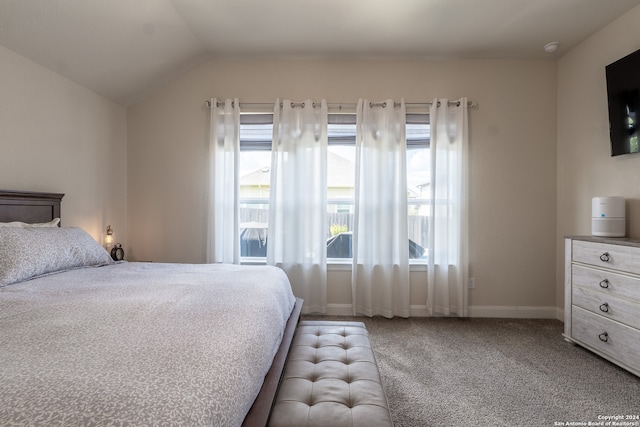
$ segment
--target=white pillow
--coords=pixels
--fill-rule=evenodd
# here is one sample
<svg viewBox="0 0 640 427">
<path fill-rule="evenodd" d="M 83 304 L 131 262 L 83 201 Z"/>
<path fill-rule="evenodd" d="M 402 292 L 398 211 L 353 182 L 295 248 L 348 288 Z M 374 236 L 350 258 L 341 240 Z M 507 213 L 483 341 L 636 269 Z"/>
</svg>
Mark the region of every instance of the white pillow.
<svg viewBox="0 0 640 427">
<path fill-rule="evenodd" d="M 16 227 L 2 227 L 0 231 L 0 287 L 32 279 L 42 275 L 84 267 L 105 265 L 114 263 L 108 252 L 81 228 L 37 227 L 20 228 Z"/>
<path fill-rule="evenodd" d="M 27 223 L 18 221 L 8 222 L 0 222 L 0 227 L 26 228 L 39 227 L 57 227 L 60 221 L 60 218 L 56 218 L 51 221 L 44 223 Z"/>
</svg>

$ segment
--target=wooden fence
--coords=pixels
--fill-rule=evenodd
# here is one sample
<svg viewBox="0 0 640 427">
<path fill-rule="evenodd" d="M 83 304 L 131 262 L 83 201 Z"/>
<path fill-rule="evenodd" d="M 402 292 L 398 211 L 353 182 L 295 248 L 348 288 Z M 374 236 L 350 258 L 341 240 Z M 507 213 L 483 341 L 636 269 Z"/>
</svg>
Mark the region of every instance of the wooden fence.
<svg viewBox="0 0 640 427">
<path fill-rule="evenodd" d="M 425 216 L 413 215 L 409 215 L 408 220 L 408 234 L 410 239 L 424 247 L 427 247 L 428 237 L 428 218 Z M 268 210 L 264 209 L 248 208 L 239 208 L 240 223 L 247 223 L 252 222 L 266 225 L 268 222 Z M 336 226 L 341 229 L 346 226 L 348 231 L 353 230 L 353 214 L 349 213 L 327 213 L 327 238 L 331 237 L 330 231 L 331 226 Z"/>
</svg>

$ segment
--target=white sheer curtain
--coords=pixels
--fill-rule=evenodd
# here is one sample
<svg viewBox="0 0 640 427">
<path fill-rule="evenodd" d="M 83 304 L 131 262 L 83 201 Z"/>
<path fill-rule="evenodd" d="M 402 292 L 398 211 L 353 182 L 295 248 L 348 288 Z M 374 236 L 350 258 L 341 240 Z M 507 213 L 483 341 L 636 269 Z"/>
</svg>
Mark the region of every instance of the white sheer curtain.
<svg viewBox="0 0 640 427">
<path fill-rule="evenodd" d="M 373 104 L 366 100 L 359 100 L 357 108 L 356 129 L 356 170 L 355 211 L 353 239 L 352 297 L 354 314 L 359 313 L 369 316 L 380 315 L 387 317 L 399 316 L 408 317 L 410 313 L 409 300 L 409 259 L 407 214 L 406 142 L 405 137 L 406 115 L 404 101 L 396 105 L 392 99 L 380 104 Z"/>
<path fill-rule="evenodd" d="M 270 197 L 267 254 L 267 264 L 279 266 L 287 273 L 295 295 L 305 300 L 304 313 L 326 313 L 327 288 L 326 255 L 327 223 L 327 125 L 328 121 L 327 104 L 325 100 L 316 106 L 309 100 L 297 105 L 286 99 L 282 104 L 276 102 L 274 112 Z"/>
<path fill-rule="evenodd" d="M 467 316 L 468 235 L 468 110 L 466 97 L 451 103 L 446 99 L 434 99 L 430 109 L 431 138 L 430 142 L 431 162 L 431 197 L 432 201 L 429 228 L 430 232 L 429 251 L 427 307 L 430 315 L 437 314 Z"/>
<path fill-rule="evenodd" d="M 239 194 L 239 175 L 238 171 L 239 151 L 239 120 L 240 112 L 238 100 L 225 99 L 223 107 L 219 107 L 217 99 L 212 99 L 211 104 L 210 135 L 209 151 L 210 161 L 210 169 L 208 215 L 207 262 L 212 263 L 239 263 L 240 259 L 238 200 Z"/>
</svg>

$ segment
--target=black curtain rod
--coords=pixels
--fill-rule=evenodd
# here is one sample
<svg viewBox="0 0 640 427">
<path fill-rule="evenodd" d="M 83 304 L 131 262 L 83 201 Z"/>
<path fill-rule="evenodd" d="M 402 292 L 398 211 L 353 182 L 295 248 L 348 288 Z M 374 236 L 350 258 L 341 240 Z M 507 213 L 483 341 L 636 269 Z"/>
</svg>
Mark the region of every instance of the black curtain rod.
<svg viewBox="0 0 640 427">
<path fill-rule="evenodd" d="M 349 103 L 327 103 L 328 108 L 335 109 L 351 109 L 356 108 L 357 104 Z M 239 105 L 248 108 L 268 108 L 273 107 L 274 103 L 248 103 L 240 102 Z M 417 103 L 415 102 L 405 103 L 405 107 L 424 107 L 431 106 L 433 102 L 425 102 Z M 386 107 L 386 102 L 369 102 L 370 107 L 378 106 L 383 108 Z M 291 101 L 291 108 L 306 106 L 304 102 L 296 103 Z M 449 106 L 459 106 L 461 102 L 457 101 L 449 101 Z M 475 101 L 467 101 L 467 107 L 475 107 L 476 105 Z M 211 100 L 206 100 L 204 104 L 208 107 L 211 107 Z M 394 106 L 399 106 L 401 103 L 394 103 Z M 217 106 L 225 105 L 219 102 Z M 314 108 L 319 104 L 313 103 Z M 438 107 L 440 106 L 440 102 L 438 100 Z M 280 106 L 282 107 L 282 102 L 280 102 Z"/>
</svg>

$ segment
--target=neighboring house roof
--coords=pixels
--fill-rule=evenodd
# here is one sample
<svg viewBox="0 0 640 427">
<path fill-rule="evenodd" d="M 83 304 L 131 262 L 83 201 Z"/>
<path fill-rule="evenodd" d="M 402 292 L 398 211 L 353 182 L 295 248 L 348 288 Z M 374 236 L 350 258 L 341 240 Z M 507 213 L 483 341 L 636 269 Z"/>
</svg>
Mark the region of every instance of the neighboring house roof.
<svg viewBox="0 0 640 427">
<path fill-rule="evenodd" d="M 328 187 L 342 187 L 351 188 L 355 187 L 355 164 L 349 160 L 330 151 L 328 153 L 328 160 L 327 173 Z"/>
<path fill-rule="evenodd" d="M 244 176 L 240 177 L 240 186 L 258 186 L 262 187 L 270 185 L 270 167 L 267 166 L 259 169 Z"/>
<path fill-rule="evenodd" d="M 328 154 L 328 164 L 327 168 L 328 182 L 328 187 L 333 188 L 341 187 L 342 188 L 353 188 L 355 185 L 355 166 L 353 162 L 341 156 L 329 151 Z M 245 175 L 240 178 L 240 186 L 257 186 L 264 187 L 270 185 L 270 167 L 266 166 Z"/>
<path fill-rule="evenodd" d="M 328 188 L 355 188 L 355 164 L 349 160 L 339 155 L 329 151 L 328 154 L 328 168 L 327 172 Z M 240 186 L 247 187 L 254 187 L 269 188 L 270 184 L 270 167 L 266 166 L 240 177 Z M 408 187 L 408 198 L 414 198 L 423 197 L 422 193 L 428 188 L 430 182 L 426 182 L 415 187 Z"/>
<path fill-rule="evenodd" d="M 420 192 L 415 190 L 414 188 L 407 187 L 408 197 L 411 198 L 417 198 L 420 196 Z"/>
</svg>

